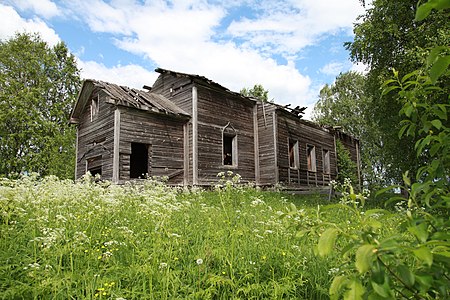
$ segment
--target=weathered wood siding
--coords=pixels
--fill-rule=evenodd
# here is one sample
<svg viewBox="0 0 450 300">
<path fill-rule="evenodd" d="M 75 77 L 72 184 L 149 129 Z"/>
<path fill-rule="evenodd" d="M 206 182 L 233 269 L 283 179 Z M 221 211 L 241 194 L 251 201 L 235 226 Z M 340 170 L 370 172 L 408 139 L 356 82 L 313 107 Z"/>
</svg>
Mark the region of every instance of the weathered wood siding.
<svg viewBox="0 0 450 300">
<path fill-rule="evenodd" d="M 278 110 L 277 119 L 278 135 L 277 139 L 278 143 L 278 165 L 279 183 L 286 184 L 291 186 L 310 185 L 327 185 L 331 179 L 336 178 L 336 156 L 334 144 L 334 137 L 332 133 L 309 122 L 297 118 L 284 111 Z M 298 141 L 299 151 L 299 169 L 294 169 L 289 166 L 289 140 Z M 307 158 L 307 145 L 315 146 L 316 166 L 316 172 L 308 171 Z M 323 156 L 323 150 L 329 151 L 330 161 L 330 175 L 324 173 Z"/>
<path fill-rule="evenodd" d="M 98 113 L 91 119 L 91 111 L 90 107 L 91 101 L 88 101 L 79 122 L 78 129 L 77 169 L 76 178 L 79 178 L 86 173 L 86 164 L 88 159 L 101 156 L 102 164 L 102 177 L 107 178 L 112 178 L 112 169 L 114 129 L 114 114 L 115 106 L 104 102 L 110 97 L 101 90 L 95 88 L 90 99 L 98 97 L 99 95 L 99 106 Z"/>
<path fill-rule="evenodd" d="M 139 143 L 149 145 L 149 152 L 150 176 L 155 176 L 160 177 L 165 176 L 169 176 L 169 183 L 174 184 L 183 184 L 184 156 L 184 139 L 183 126 L 185 120 L 154 113 L 149 113 L 130 108 L 121 108 L 120 131 L 120 169 L 119 177 L 120 181 L 130 180 L 130 165 L 131 143 Z"/>
<path fill-rule="evenodd" d="M 171 74 L 163 73 L 157 79 L 152 87 L 152 92 L 161 94 L 170 100 L 187 113 L 190 114 L 192 110 L 192 89 L 193 83 L 191 79 L 187 77 L 177 76 Z"/>
<path fill-rule="evenodd" d="M 244 182 L 255 182 L 255 171 L 253 113 L 253 102 L 227 92 L 209 88 L 201 85 L 197 85 L 198 97 L 197 107 L 198 115 L 198 183 L 202 185 L 207 185 L 218 181 L 217 173 L 225 171 L 232 171 L 240 175 Z M 229 124 L 235 129 L 237 146 L 237 166 L 232 166 L 223 165 L 223 158 L 222 129 Z"/>
<path fill-rule="evenodd" d="M 276 184 L 276 159 L 274 137 L 274 123 L 273 123 L 275 111 L 275 106 L 265 103 L 258 103 L 257 115 L 258 119 L 259 143 L 259 152 L 260 174 L 260 185 L 272 185 Z"/>
</svg>

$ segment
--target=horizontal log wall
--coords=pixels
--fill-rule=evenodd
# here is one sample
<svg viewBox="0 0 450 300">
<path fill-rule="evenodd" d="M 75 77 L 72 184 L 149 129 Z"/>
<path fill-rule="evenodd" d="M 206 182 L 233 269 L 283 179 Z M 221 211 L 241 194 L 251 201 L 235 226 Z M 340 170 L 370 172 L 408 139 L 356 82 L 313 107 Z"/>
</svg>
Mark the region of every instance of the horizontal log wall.
<svg viewBox="0 0 450 300">
<path fill-rule="evenodd" d="M 215 183 L 218 179 L 217 174 L 223 171 L 232 171 L 240 175 L 244 182 L 255 182 L 255 172 L 253 116 L 253 103 L 238 96 L 199 85 L 197 86 L 198 96 L 198 176 L 199 184 L 204 185 Z M 237 151 L 237 166 L 231 166 L 223 165 L 222 130 L 228 123 L 233 127 L 236 133 Z"/>
<path fill-rule="evenodd" d="M 148 113 L 129 108 L 121 108 L 120 136 L 120 181 L 130 180 L 130 165 L 131 143 L 139 143 L 151 145 L 151 157 L 149 162 L 151 165 L 150 175 L 159 177 L 171 175 L 175 177 L 169 179 L 169 183 L 176 184 L 183 184 L 184 156 L 184 142 L 183 125 L 185 121 L 168 116 L 152 113 Z"/>
<path fill-rule="evenodd" d="M 278 111 L 278 154 L 279 182 L 283 184 L 287 184 L 291 186 L 318 185 L 327 185 L 331 179 L 336 178 L 336 156 L 334 144 L 334 138 L 333 134 L 324 129 L 320 128 L 309 122 L 299 119 L 283 111 Z M 288 140 L 298 141 L 299 151 L 299 170 L 289 167 Z M 308 171 L 307 160 L 307 145 L 315 146 L 316 166 L 316 172 Z M 330 174 L 324 174 L 323 170 L 323 150 L 329 151 L 330 159 Z"/>
<path fill-rule="evenodd" d="M 192 88 L 193 84 L 191 79 L 187 77 L 178 77 L 174 75 L 165 73 L 159 76 L 152 87 L 152 92 L 161 94 L 170 100 L 183 110 L 188 114 L 191 114 L 192 108 Z"/>
<path fill-rule="evenodd" d="M 76 178 L 79 178 L 85 174 L 86 170 L 86 159 L 99 156 L 102 156 L 102 178 L 111 180 L 112 176 L 113 143 L 114 125 L 114 113 L 115 107 L 112 105 L 105 102 L 110 97 L 98 89 L 94 89 L 90 101 L 88 101 L 79 122 L 78 129 L 77 169 Z M 99 106 L 98 113 L 91 119 L 91 100 L 98 97 L 99 101 Z"/>
</svg>

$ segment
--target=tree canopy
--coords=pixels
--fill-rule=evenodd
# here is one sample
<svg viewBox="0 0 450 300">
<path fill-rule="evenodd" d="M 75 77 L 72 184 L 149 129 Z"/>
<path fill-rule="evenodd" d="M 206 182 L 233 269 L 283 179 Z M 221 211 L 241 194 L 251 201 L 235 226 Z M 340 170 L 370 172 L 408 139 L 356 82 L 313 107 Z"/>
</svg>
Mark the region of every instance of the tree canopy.
<svg viewBox="0 0 450 300">
<path fill-rule="evenodd" d="M 247 97 L 253 97 L 262 101 L 267 102 L 269 101 L 268 96 L 269 91 L 265 89 L 264 88 L 261 84 L 255 84 L 253 88 L 245 88 L 245 87 L 240 90 L 240 94 Z"/>
<path fill-rule="evenodd" d="M 417 0 L 374 0 L 371 5 L 358 20 L 354 27 L 355 38 L 353 42 L 346 43 L 346 47 L 350 52 L 350 56 L 353 61 L 366 64 L 369 71 L 363 80 L 357 76 L 347 75 L 340 75 L 337 79 L 334 88 L 327 86 L 322 89 L 317 109 L 322 111 L 319 117 L 333 125 L 341 125 L 350 133 L 361 137 L 362 143 L 366 145 L 363 155 L 368 155 L 371 161 L 376 164 L 371 167 L 379 178 L 387 183 L 392 182 L 402 182 L 402 175 L 404 171 L 409 170 L 414 173 L 421 164 L 421 158 L 416 156 L 414 148 L 417 139 L 411 136 L 403 135 L 399 138 L 398 133 L 402 119 L 398 113 L 403 105 L 403 101 L 395 95 L 391 94 L 381 95 L 381 87 L 383 82 L 391 78 L 393 70 L 398 70 L 400 78 L 424 65 L 431 48 L 440 45 L 450 45 L 450 22 L 448 22 L 448 13 L 440 11 L 421 21 L 415 21 L 415 12 L 417 5 Z M 429 103 L 448 103 L 449 76 L 441 76 L 437 84 L 443 91 L 428 96 Z M 327 107 L 333 108 L 333 112 L 327 115 L 323 111 Z M 349 108 L 348 103 L 353 103 L 356 107 Z M 364 95 L 365 100 L 361 101 L 360 92 Z M 353 93 L 357 86 L 360 93 Z M 366 131 L 362 132 L 361 123 Z M 342 92 L 342 88 L 346 90 L 346 94 Z M 332 124 L 337 121 L 342 124 Z M 360 129 L 358 133 L 355 126 Z M 367 150 L 373 151 L 367 154 Z"/>
<path fill-rule="evenodd" d="M 42 175 L 52 174 L 64 178 L 73 177 L 75 150 L 75 129 L 68 126 L 68 118 L 80 85 L 79 70 L 76 65 L 75 57 L 71 54 L 65 44 L 61 42 L 51 48 L 39 35 L 29 34 L 16 34 L 12 39 L 0 41 L 0 174 L 8 176 L 12 174 L 36 172 Z"/>
</svg>

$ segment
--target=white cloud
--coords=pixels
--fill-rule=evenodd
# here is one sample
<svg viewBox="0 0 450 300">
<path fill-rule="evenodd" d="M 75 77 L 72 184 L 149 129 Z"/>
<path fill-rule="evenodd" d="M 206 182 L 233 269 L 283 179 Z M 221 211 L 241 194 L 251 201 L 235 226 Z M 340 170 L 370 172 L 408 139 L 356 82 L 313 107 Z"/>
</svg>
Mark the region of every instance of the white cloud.
<svg viewBox="0 0 450 300">
<path fill-rule="evenodd" d="M 78 60 L 78 67 L 81 68 L 81 77 L 85 79 L 94 79 L 131 87 L 139 89 L 142 89 L 143 85 L 147 85 L 151 86 L 156 79 L 158 74 L 145 69 L 138 65 L 132 65 L 132 64 L 123 66 L 119 65 L 109 68 L 102 64 L 92 61 L 84 61 Z"/>
<path fill-rule="evenodd" d="M 363 74 L 366 74 L 368 72 L 369 68 L 369 66 L 362 63 L 354 63 L 353 65 L 352 63 L 351 71 L 354 71 L 359 72 Z"/>
<path fill-rule="evenodd" d="M 57 44 L 60 40 L 60 39 L 56 32 L 51 28 L 43 21 L 37 17 L 32 19 L 24 19 L 15 11 L 13 7 L 0 4 L 0 39 L 8 39 L 13 37 L 15 33 L 19 32 L 20 33 L 24 32 L 33 33 L 39 33 L 42 39 L 47 42 L 51 45 Z"/>
<path fill-rule="evenodd" d="M 232 22 L 228 29 L 228 34 L 246 40 L 248 44 L 268 49 L 272 52 L 287 55 L 293 55 L 306 46 L 314 44 L 322 36 L 328 34 L 333 34 L 346 29 L 347 34 L 351 34 L 352 25 L 356 17 L 364 11 L 358 0 L 342 0 L 338 1 L 320 0 L 293 0 L 291 1 L 277 1 L 275 5 L 263 8 L 262 16 L 256 19 L 252 19 L 246 18 Z M 263 2 L 263 6 L 268 4 Z"/>
<path fill-rule="evenodd" d="M 330 63 L 321 68 L 319 71 L 320 72 L 326 75 L 336 76 L 337 75 L 343 71 L 345 66 L 344 65 L 343 63 L 337 62 L 333 62 L 331 63 Z"/>
<path fill-rule="evenodd" d="M 275 60 L 262 55 L 256 50 L 249 47 L 241 47 L 231 42 L 213 42 L 216 28 L 227 14 L 223 7 L 210 5 L 202 1 L 175 1 L 171 6 L 161 2 L 149 2 L 145 5 L 131 4 L 120 6 L 121 2 L 113 1 L 105 11 L 112 15 L 120 15 L 124 18 L 118 24 L 108 25 L 108 19 L 101 10 L 93 9 L 85 21 L 90 26 L 92 30 L 120 34 L 116 36 L 115 42 L 118 47 L 134 54 L 146 57 L 162 68 L 183 72 L 203 75 L 235 91 L 239 91 L 243 87 L 251 87 L 257 83 L 262 84 L 269 92 L 270 97 L 281 103 L 292 103 L 299 106 L 310 97 L 309 92 L 310 79 L 302 74 L 292 65 L 278 65 Z M 81 2 L 76 2 L 72 9 L 79 13 L 78 17 L 83 18 L 85 10 L 80 8 L 85 4 Z M 88 5 L 105 5 L 96 1 Z"/>
<path fill-rule="evenodd" d="M 15 6 L 21 10 L 30 10 L 34 12 L 38 15 L 48 19 L 57 16 L 61 14 L 61 12 L 56 5 L 56 4 L 49 0 L 38 0 L 40 1 L 32 0 L 13 0 L 12 2 Z"/>
</svg>

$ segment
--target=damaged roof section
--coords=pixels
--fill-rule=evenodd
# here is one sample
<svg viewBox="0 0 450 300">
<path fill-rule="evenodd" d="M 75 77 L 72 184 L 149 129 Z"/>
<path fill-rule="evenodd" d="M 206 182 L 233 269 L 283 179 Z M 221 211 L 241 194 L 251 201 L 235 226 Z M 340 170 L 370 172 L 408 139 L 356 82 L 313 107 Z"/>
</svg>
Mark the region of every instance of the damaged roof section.
<svg viewBox="0 0 450 300">
<path fill-rule="evenodd" d="M 88 79 L 84 81 L 78 100 L 71 114 L 70 123 L 78 123 L 78 121 L 82 111 L 89 101 L 92 93 L 96 88 L 100 89 L 109 95 L 110 99 L 106 102 L 117 105 L 136 108 L 144 111 L 148 111 L 185 117 L 189 117 L 189 114 L 184 111 L 162 95 L 142 90 L 131 88 L 97 80 Z"/>
</svg>

